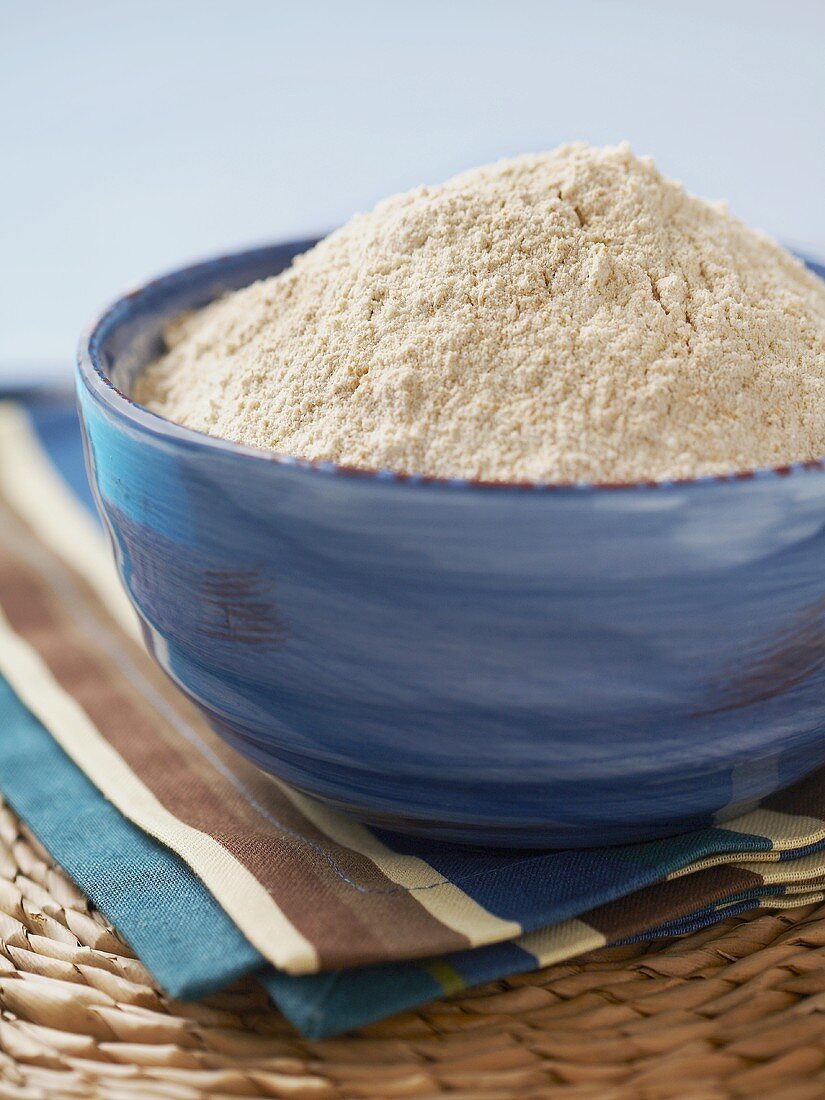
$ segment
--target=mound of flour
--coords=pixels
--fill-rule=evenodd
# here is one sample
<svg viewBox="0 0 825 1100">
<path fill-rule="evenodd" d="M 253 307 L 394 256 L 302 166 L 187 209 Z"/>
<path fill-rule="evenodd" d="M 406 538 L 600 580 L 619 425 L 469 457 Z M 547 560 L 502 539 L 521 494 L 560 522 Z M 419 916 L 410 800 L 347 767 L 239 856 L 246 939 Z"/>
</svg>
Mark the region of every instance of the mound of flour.
<svg viewBox="0 0 825 1100">
<path fill-rule="evenodd" d="M 163 416 L 215 436 L 304 457 L 432 475 L 511 480 L 592 481 L 675 478 L 779 464 L 825 454 L 825 284 L 771 240 L 735 219 L 724 206 L 693 197 L 625 145 L 601 149 L 576 144 L 475 169 L 443 183 L 387 199 L 329 236 L 281 274 L 241 290 L 178 322 L 168 333 L 168 351 L 142 374 L 135 397 Z"/>
</svg>

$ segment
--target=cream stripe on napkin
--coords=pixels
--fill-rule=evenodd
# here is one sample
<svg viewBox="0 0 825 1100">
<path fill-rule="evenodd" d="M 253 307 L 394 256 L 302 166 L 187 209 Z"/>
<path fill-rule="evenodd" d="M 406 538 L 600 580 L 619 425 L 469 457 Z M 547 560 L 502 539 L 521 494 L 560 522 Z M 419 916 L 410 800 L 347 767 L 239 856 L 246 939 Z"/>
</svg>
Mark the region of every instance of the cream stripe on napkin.
<svg viewBox="0 0 825 1100">
<path fill-rule="evenodd" d="M 0 406 L 0 492 L 43 542 L 68 565 L 84 578 L 122 629 L 133 638 L 141 640 L 137 616 L 121 584 L 111 550 L 104 535 L 55 470 L 40 444 L 25 410 L 10 402 L 2 402 Z"/>
</svg>

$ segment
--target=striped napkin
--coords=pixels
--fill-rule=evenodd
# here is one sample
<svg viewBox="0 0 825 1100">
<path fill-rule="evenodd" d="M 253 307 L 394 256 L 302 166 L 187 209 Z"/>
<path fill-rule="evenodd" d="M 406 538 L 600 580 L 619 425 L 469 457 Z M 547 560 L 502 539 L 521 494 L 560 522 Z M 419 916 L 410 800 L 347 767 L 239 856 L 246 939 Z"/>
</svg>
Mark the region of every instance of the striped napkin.
<svg viewBox="0 0 825 1100">
<path fill-rule="evenodd" d="M 254 971 L 284 1013 L 307 1035 L 322 1038 L 469 986 L 553 963 L 603 945 L 686 932 L 756 906 L 797 906 L 825 897 L 825 772 L 818 773 L 727 823 L 668 840 L 589 851 L 480 851 L 372 830 L 302 797 L 228 749 L 146 655 L 134 615 L 121 588 L 86 484 L 79 431 L 71 400 L 43 398 L 0 402 L 0 787 L 14 809 L 128 941 L 171 996 L 200 997 Z"/>
</svg>

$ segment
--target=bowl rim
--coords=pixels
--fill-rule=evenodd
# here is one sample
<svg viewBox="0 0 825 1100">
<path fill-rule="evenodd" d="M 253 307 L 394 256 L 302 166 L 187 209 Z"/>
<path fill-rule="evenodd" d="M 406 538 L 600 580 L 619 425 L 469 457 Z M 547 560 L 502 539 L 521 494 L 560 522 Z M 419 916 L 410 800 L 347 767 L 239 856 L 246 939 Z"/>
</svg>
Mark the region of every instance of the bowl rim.
<svg viewBox="0 0 825 1100">
<path fill-rule="evenodd" d="M 666 493 L 677 489 L 705 489 L 747 481 L 771 479 L 825 470 L 825 456 L 778 466 L 733 471 L 729 473 L 668 480 L 643 479 L 623 482 L 563 482 L 447 477 L 405 473 L 388 469 L 344 465 L 328 460 L 314 460 L 242 444 L 178 424 L 139 404 L 116 387 L 101 365 L 101 346 L 104 338 L 148 297 L 160 296 L 178 286 L 228 266 L 243 266 L 282 250 L 295 256 L 313 246 L 320 237 L 281 241 L 212 256 L 169 271 L 144 282 L 117 297 L 86 326 L 80 338 L 77 355 L 77 376 L 95 400 L 140 430 L 190 449 L 233 454 L 243 461 L 263 462 L 315 475 L 341 477 L 372 483 L 402 485 L 412 488 L 478 492 L 575 495 L 621 491 L 625 493 L 648 492 Z M 805 253 L 794 253 L 821 278 L 825 279 L 825 263 Z"/>
</svg>

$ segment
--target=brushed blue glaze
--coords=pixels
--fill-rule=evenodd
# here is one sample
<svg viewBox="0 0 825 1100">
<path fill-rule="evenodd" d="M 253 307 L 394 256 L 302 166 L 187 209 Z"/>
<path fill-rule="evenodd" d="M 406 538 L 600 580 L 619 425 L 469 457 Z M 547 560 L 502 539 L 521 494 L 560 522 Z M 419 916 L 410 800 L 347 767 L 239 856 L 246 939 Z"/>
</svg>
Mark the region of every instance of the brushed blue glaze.
<svg viewBox="0 0 825 1100">
<path fill-rule="evenodd" d="M 600 845 L 661 836 L 728 817 L 825 762 L 825 476 L 819 464 L 734 478 L 626 488 L 493 486 L 362 475 L 245 448 L 172 425 L 125 398 L 137 373 L 160 348 L 162 326 L 173 316 L 284 267 L 308 241 L 221 258 L 165 277 L 114 304 L 81 342 L 78 389 L 90 477 L 124 580 L 157 661 L 235 748 L 302 789 L 380 825 L 459 841 L 516 846 Z"/>
</svg>

